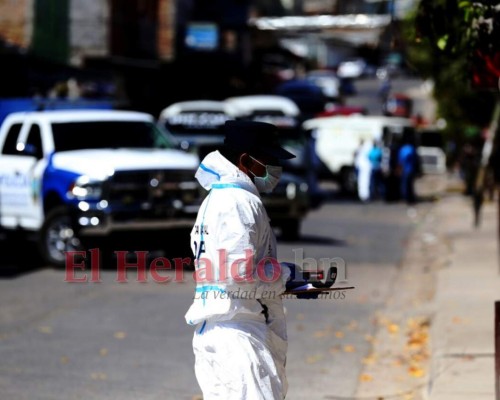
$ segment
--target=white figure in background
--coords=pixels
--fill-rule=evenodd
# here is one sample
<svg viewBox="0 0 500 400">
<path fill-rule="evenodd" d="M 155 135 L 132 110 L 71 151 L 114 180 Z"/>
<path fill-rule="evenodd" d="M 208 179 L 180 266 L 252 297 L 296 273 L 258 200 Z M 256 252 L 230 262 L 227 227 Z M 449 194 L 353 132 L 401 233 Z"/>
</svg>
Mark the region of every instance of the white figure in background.
<svg viewBox="0 0 500 400">
<path fill-rule="evenodd" d="M 355 165 L 357 172 L 358 196 L 360 200 L 364 202 L 370 200 L 370 190 L 371 164 L 368 155 L 370 151 L 373 146 L 373 142 L 369 140 L 362 140 L 356 154 L 355 161 Z"/>
</svg>

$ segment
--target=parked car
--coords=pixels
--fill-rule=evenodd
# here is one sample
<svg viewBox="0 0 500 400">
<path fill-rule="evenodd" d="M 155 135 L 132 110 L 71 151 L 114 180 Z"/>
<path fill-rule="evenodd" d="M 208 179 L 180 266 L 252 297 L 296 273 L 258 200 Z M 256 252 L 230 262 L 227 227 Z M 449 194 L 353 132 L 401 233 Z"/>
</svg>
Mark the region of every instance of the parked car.
<svg viewBox="0 0 500 400">
<path fill-rule="evenodd" d="M 294 79 L 283 83 L 277 87 L 274 94 L 288 98 L 294 102 L 298 107 L 304 119 L 312 118 L 319 113 L 324 111 L 329 101 L 328 97 L 324 93 L 323 89 L 321 87 L 307 79 Z"/>
<path fill-rule="evenodd" d="M 72 110 L 67 111 L 18 112 L 7 116 L 0 128 L 0 225 L 7 234 L 19 231 L 35 234 L 41 254 L 46 262 L 55 266 L 65 266 L 66 252 L 85 250 L 85 238 L 100 236 L 104 238 L 116 231 L 143 231 L 192 225 L 201 202 L 201 193 L 193 176 L 199 164 L 199 158 L 176 148 L 177 143 L 156 124 L 153 115 L 137 112 L 109 110 Z"/>
<path fill-rule="evenodd" d="M 288 214 L 287 220 L 283 220 L 283 216 L 278 219 L 277 225 L 285 226 L 288 237 L 297 237 L 300 227 L 300 222 L 305 216 L 309 210 L 319 207 L 323 201 L 323 195 L 318 186 L 317 180 L 316 167 L 312 153 L 314 151 L 311 139 L 301 127 L 303 116 L 297 105 L 287 97 L 275 95 L 247 95 L 226 99 L 235 113 L 237 118 L 271 123 L 277 126 L 281 143 L 286 149 L 295 154 L 296 158 L 282 162 L 285 173 L 280 183 L 281 187 L 286 189 L 287 196 L 290 200 L 294 193 L 301 194 L 290 203 L 282 204 L 281 216 Z"/>
<path fill-rule="evenodd" d="M 196 153 L 201 158 L 209 152 L 218 148 L 222 145 L 224 136 L 221 130 L 224 121 L 228 119 L 250 119 L 273 123 L 281 130 L 295 130 L 301 125 L 297 120 L 300 112 L 295 104 L 289 99 L 277 96 L 267 95 L 255 95 L 230 98 L 223 101 L 213 101 L 197 100 L 186 102 L 174 103 L 161 112 L 159 120 L 161 124 L 167 128 L 169 132 L 181 142 L 189 138 L 189 151 Z M 263 202 L 269 214 L 271 225 L 281 231 L 281 237 L 288 239 L 296 239 L 300 233 L 300 223 L 311 207 L 309 187 L 304 178 L 286 170 L 272 194 L 262 194 Z M 200 118 L 208 112 L 222 113 L 223 117 L 218 117 L 216 126 L 210 124 L 204 128 L 199 124 L 192 125 L 193 121 L 207 121 L 206 117 Z M 169 123 L 169 121 L 182 121 L 182 126 Z M 174 115 L 186 115 L 190 117 L 174 118 Z M 280 107 L 275 106 L 278 102 Z"/>
<path fill-rule="evenodd" d="M 340 102 L 342 98 L 341 87 L 341 81 L 333 71 L 325 70 L 311 70 L 306 73 L 305 79 L 322 88 L 324 96 L 331 102 Z"/>
<path fill-rule="evenodd" d="M 342 116 L 346 116 L 355 114 L 362 115 L 367 115 L 368 111 L 365 107 L 339 104 L 333 104 L 328 106 L 324 111 L 316 116 L 317 118 L 321 117 Z"/>
<path fill-rule="evenodd" d="M 431 175 L 440 174 L 444 174 L 447 172 L 446 163 L 446 154 L 442 149 L 438 147 L 434 147 L 418 146 L 417 151 L 420 161 L 420 165 L 422 174 L 427 174 Z"/>
<path fill-rule="evenodd" d="M 354 79 L 358 78 L 362 76 L 365 63 L 358 59 L 359 60 L 348 60 L 340 62 L 337 69 L 337 73 L 340 78 L 349 78 Z"/>
<path fill-rule="evenodd" d="M 413 107 L 413 100 L 408 96 L 404 94 L 400 93 L 396 93 L 390 94 L 388 96 L 382 104 L 383 114 L 388 116 L 392 116 L 408 118 L 411 116 Z"/>
<path fill-rule="evenodd" d="M 376 68 L 369 64 L 362 58 L 351 58 L 340 62 L 337 68 L 337 76 L 340 78 L 357 79 L 361 78 L 375 75 Z"/>
<path fill-rule="evenodd" d="M 277 127 L 279 131 L 283 146 L 296 155 L 296 158 L 286 161 L 285 165 L 288 172 L 300 175 L 304 174 L 307 168 L 304 150 L 305 142 L 301 129 L 302 115 L 300 110 L 296 104 L 290 99 L 286 97 L 277 95 L 247 95 L 245 96 L 239 96 L 226 99 L 225 103 L 230 106 L 235 118 L 271 123 Z"/>
<path fill-rule="evenodd" d="M 218 146 L 222 143 L 224 135 L 222 131 L 222 127 L 226 121 L 235 118 L 235 114 L 230 105 L 222 101 L 210 100 L 193 100 L 174 103 L 162 110 L 159 116 L 159 123 L 174 137 L 179 141 L 181 147 L 198 155 L 201 159 L 208 153 L 213 150 L 214 146 Z"/>
<path fill-rule="evenodd" d="M 447 171 L 447 163 L 446 154 L 444 150 L 445 142 L 443 133 L 438 127 L 427 126 L 429 127 L 421 127 L 417 129 L 417 141 L 418 145 L 417 149 L 420 159 L 421 168 L 423 174 L 445 174 Z"/>
</svg>

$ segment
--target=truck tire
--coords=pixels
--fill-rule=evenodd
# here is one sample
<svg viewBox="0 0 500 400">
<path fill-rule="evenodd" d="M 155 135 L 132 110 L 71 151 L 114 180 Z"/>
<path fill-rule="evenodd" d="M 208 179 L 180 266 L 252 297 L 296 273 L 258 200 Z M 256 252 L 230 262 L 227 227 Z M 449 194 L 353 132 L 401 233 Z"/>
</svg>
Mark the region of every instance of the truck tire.
<svg viewBox="0 0 500 400">
<path fill-rule="evenodd" d="M 39 250 L 45 262 L 57 268 L 64 268 L 66 260 L 66 252 L 71 251 L 81 251 L 85 249 L 80 239 L 77 235 L 73 227 L 69 213 L 65 207 L 57 207 L 49 211 L 41 230 L 38 241 Z"/>
</svg>

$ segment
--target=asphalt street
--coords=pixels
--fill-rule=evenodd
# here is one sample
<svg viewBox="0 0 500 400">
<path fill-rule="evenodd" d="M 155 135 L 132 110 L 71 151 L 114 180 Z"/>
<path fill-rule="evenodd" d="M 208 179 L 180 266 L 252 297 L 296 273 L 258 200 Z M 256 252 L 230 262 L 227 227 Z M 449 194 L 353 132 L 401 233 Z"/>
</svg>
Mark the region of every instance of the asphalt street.
<svg viewBox="0 0 500 400">
<path fill-rule="evenodd" d="M 192 300 L 194 289 L 192 271 L 188 268 L 176 276 L 174 271 L 161 275 L 172 278 L 169 283 L 154 282 L 150 269 L 146 271 L 147 282 L 138 282 L 134 268 L 129 269 L 127 282 L 117 283 L 117 258 L 105 258 L 100 267 L 100 283 L 65 282 L 65 271 L 43 266 L 33 245 L 15 242 L 1 242 L 0 285 L 0 400 L 139 399 L 163 399 L 186 400 L 199 399 L 201 393 L 195 380 L 191 344 L 193 329 L 184 322 L 184 315 Z M 382 202 L 362 204 L 333 196 L 330 201 L 311 213 L 303 223 L 301 239 L 293 242 L 279 241 L 278 253 L 280 260 L 289 262 L 332 260 L 345 266 L 346 282 L 338 282 L 335 286 L 355 286 L 353 290 L 335 292 L 327 298 L 312 300 L 285 299 L 288 322 L 289 348 L 287 366 L 289 389 L 287 400 L 350 399 L 358 392 L 364 359 L 370 354 L 376 331 L 375 315 L 382 309 L 393 292 L 411 233 L 432 203 L 421 202 L 411 209 L 402 203 L 387 204 Z M 188 230 L 180 230 L 156 235 L 123 236 L 105 244 L 108 249 L 130 252 L 128 262 L 134 263 L 133 251 L 151 251 L 146 263 L 159 254 L 171 259 L 190 257 Z M 379 106 L 375 100 L 379 82 L 369 79 L 356 82 L 358 94 L 347 100 L 348 104 L 368 106 L 371 114 L 379 114 Z M 409 80 L 394 80 L 394 91 L 422 90 L 421 82 Z M 75 269 L 74 279 L 92 278 L 88 265 L 85 271 Z M 429 103 L 416 101 L 416 110 L 430 111 Z M 154 252 L 157 248 L 166 249 L 166 253 Z"/>
<path fill-rule="evenodd" d="M 41 266 L 32 247 L 23 245 L 4 249 L 0 285 L 0 399 L 28 399 L 193 399 L 200 394 L 193 372 L 193 357 L 191 347 L 192 328 L 184 323 L 184 315 L 192 300 L 194 284 L 191 271 L 187 268 L 180 282 L 156 283 L 147 273 L 148 283 L 137 282 L 135 270 L 129 269 L 127 283 L 117 283 L 116 258 L 101 266 L 101 283 L 65 283 L 65 271 Z M 333 200 L 310 214 L 303 224 L 301 239 L 295 242 L 279 242 L 279 256 L 281 261 L 319 260 L 323 258 L 345 261 L 346 282 L 339 282 L 335 286 L 355 286 L 353 290 L 337 292 L 334 297 L 312 300 L 286 299 L 289 339 L 288 375 L 290 387 L 288 400 L 351 397 L 357 389 L 363 358 L 369 353 L 374 329 L 373 316 L 383 305 L 390 292 L 411 231 L 428 205 L 420 203 L 410 214 L 406 205 L 377 202 L 370 204 Z M 169 250 L 168 259 L 187 256 L 188 231 L 177 231 L 160 238 Z M 134 251 L 142 247 L 127 247 L 135 241 L 124 242 L 119 240 L 113 243 L 115 250 Z M 88 270 L 75 270 L 75 278 L 92 278 Z M 169 275 L 174 281 L 175 275 L 172 271 Z"/>
</svg>

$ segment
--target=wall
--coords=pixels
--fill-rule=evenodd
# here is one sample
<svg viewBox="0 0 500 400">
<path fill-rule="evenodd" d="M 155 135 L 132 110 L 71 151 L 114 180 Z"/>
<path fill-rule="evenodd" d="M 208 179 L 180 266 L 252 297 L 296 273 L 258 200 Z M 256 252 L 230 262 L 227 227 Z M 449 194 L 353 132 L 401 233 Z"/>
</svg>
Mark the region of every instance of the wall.
<svg viewBox="0 0 500 400">
<path fill-rule="evenodd" d="M 33 0 L 4 0 L 0 2 L 0 38 L 11 44 L 24 48 L 29 47 L 31 39 L 32 33 L 33 5 Z"/>
<path fill-rule="evenodd" d="M 161 60 L 165 61 L 169 61 L 173 59 L 175 55 L 175 22 L 176 12 L 174 0 L 159 0 L 158 25 L 158 55 Z"/>
<path fill-rule="evenodd" d="M 110 8 L 107 1 L 97 0 L 71 0 L 70 5 L 70 64 L 77 66 L 81 65 L 85 56 L 102 56 L 104 57 L 109 55 L 109 38 Z"/>
</svg>

